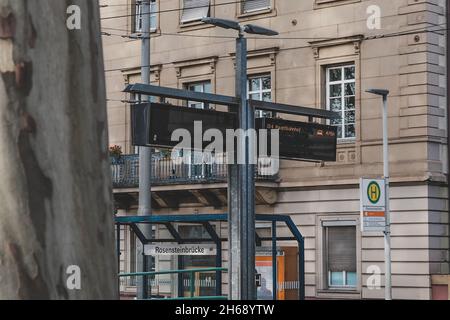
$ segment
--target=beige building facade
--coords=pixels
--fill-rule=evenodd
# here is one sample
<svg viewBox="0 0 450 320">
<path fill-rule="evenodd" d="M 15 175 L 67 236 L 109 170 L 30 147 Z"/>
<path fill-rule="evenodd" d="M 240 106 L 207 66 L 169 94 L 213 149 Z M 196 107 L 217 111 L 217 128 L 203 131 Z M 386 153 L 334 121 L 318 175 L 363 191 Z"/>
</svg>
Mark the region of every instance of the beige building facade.
<svg viewBox="0 0 450 320">
<path fill-rule="evenodd" d="M 305 239 L 305 268 L 306 296 L 310 298 L 333 298 L 380 299 L 384 297 L 384 235 L 361 233 L 359 178 L 382 176 L 382 130 L 380 98 L 364 92 L 371 87 L 389 89 L 389 141 L 390 145 L 393 299 L 431 299 L 447 287 L 443 279 L 449 272 L 449 245 L 446 52 L 445 24 L 447 7 L 445 0 L 252 0 L 242 1 L 216 0 L 154 0 L 152 4 L 151 27 L 151 83 L 162 86 L 234 96 L 235 32 L 206 25 L 198 20 L 205 16 L 237 20 L 243 23 L 253 23 L 276 30 L 281 34 L 272 38 L 248 35 L 248 58 L 249 94 L 251 98 L 314 108 L 330 109 L 341 114 L 342 118 L 333 122 L 339 134 L 336 162 L 312 163 L 283 160 L 277 177 L 264 175 L 260 166 L 256 193 L 257 213 L 290 215 Z M 130 100 L 136 99 L 122 92 L 126 84 L 140 82 L 141 42 L 135 39 L 140 33 L 139 2 L 132 0 L 103 0 L 101 11 L 107 86 L 110 145 L 120 145 L 125 154 L 124 163 L 112 165 L 115 197 L 119 215 L 135 215 L 137 210 L 136 149 L 131 145 Z M 226 213 L 226 171 L 223 166 L 214 168 L 214 179 L 206 167 L 174 168 L 162 153 L 157 153 L 154 162 L 152 196 L 154 214 Z M 134 271 L 133 235 L 124 228 L 121 238 L 122 248 L 121 271 Z M 177 259 L 160 258 L 155 262 L 158 269 L 177 269 Z M 160 295 L 176 292 L 176 283 L 169 278 L 157 288 Z M 198 108 L 221 108 L 167 99 L 168 103 Z M 215 227 L 223 237 L 227 235 L 226 223 L 217 223 Z M 381 288 L 377 289 L 372 275 L 381 271 Z M 267 225 L 257 224 L 258 232 L 267 232 Z M 227 248 L 224 242 L 223 265 L 227 264 Z M 157 228 L 157 237 L 168 233 L 164 228 Z M 227 292 L 227 274 L 223 278 L 223 292 Z M 287 234 L 287 228 L 279 227 L 278 235 Z M 194 228 L 182 232 L 202 233 Z M 280 246 L 296 246 L 288 241 Z M 309 119 L 282 116 L 301 121 Z M 200 267 L 208 263 L 198 261 Z M 257 116 L 268 116 L 260 111 Z"/>
</svg>

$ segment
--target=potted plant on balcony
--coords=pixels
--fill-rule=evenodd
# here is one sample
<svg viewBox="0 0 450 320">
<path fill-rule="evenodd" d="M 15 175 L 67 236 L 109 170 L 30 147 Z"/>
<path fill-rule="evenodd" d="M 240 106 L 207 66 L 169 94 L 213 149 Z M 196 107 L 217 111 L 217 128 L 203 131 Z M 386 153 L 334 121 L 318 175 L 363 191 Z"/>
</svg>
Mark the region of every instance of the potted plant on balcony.
<svg viewBox="0 0 450 320">
<path fill-rule="evenodd" d="M 111 146 L 110 145 L 109 151 L 112 165 L 113 164 L 120 164 L 123 162 L 122 159 L 122 150 L 121 146 L 115 145 Z"/>
</svg>

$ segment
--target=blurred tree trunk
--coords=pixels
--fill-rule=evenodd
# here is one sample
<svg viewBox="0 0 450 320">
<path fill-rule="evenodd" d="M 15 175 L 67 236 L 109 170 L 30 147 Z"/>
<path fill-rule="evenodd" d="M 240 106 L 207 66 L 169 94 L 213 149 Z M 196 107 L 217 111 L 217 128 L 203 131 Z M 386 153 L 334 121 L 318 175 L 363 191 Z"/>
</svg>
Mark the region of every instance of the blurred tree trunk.
<svg viewBox="0 0 450 320">
<path fill-rule="evenodd" d="M 98 1 L 88 0 L 41 0 L 37 1 L 17 0 L 0 0 L 0 265 L 0 299 L 117 299 L 117 264 L 114 247 L 113 207 L 109 161 L 104 72 Z M 81 10 L 81 30 L 69 30 L 66 25 L 67 9 L 71 5 L 78 5 Z M 70 276 L 67 272 L 69 266 L 79 266 L 81 273 L 81 290 L 66 286 Z"/>
</svg>

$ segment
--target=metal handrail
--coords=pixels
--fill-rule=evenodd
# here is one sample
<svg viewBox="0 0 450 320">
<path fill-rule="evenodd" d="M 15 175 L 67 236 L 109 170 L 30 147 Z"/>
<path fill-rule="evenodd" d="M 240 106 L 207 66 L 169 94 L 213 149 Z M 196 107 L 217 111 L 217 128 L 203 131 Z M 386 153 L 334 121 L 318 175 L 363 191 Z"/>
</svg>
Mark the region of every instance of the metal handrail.
<svg viewBox="0 0 450 320">
<path fill-rule="evenodd" d="M 216 267 L 212 267 L 210 268 L 195 268 L 191 269 L 175 270 L 169 270 L 157 271 L 145 272 L 125 273 L 121 273 L 120 272 L 119 277 L 143 276 L 148 276 L 157 275 L 168 274 L 189 273 L 194 272 L 192 273 L 203 272 L 221 271 L 226 272 L 228 268 Z"/>
<path fill-rule="evenodd" d="M 157 299 L 149 299 L 152 300 L 164 300 L 168 299 L 175 300 L 193 300 L 191 299 L 200 300 L 212 300 L 227 299 L 227 297 L 221 296 L 200 296 L 194 297 L 195 287 L 195 283 L 194 281 L 195 273 L 202 272 L 213 272 L 222 271 L 226 272 L 228 268 L 216 267 L 209 268 L 198 268 L 178 270 L 171 270 L 155 271 L 145 272 L 123 273 L 118 273 L 119 279 L 120 277 L 149 276 L 154 276 L 168 274 L 182 274 L 189 273 L 189 290 L 190 296 L 188 297 L 169 298 Z"/>
<path fill-rule="evenodd" d="M 169 157 L 162 157 L 154 156 L 152 167 L 152 185 L 180 184 L 201 183 L 214 183 L 227 181 L 227 163 L 198 164 L 176 163 Z M 114 188 L 129 188 L 138 187 L 139 183 L 139 155 L 134 154 L 132 155 L 123 155 L 111 159 L 111 171 Z M 259 159 L 255 175 L 258 180 L 276 180 L 278 176 L 270 173 L 271 169 L 271 162 L 265 159 Z"/>
</svg>

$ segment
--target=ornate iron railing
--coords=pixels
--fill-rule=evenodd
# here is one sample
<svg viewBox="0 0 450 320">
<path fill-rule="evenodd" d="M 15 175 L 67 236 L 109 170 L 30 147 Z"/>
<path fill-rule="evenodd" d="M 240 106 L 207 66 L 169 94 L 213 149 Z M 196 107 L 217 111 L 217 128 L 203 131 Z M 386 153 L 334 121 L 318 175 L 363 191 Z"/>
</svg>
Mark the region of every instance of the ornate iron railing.
<svg viewBox="0 0 450 320">
<path fill-rule="evenodd" d="M 223 163 L 203 164 L 190 164 L 174 161 L 169 157 L 162 157 L 157 155 L 152 158 L 152 185 L 180 184 L 186 184 L 209 183 L 223 182 L 227 181 L 227 164 Z M 134 154 L 132 155 L 124 155 L 111 159 L 111 168 L 113 184 L 113 188 L 136 188 L 139 184 L 139 155 Z M 277 175 L 273 174 L 272 163 L 270 159 L 259 159 L 256 177 L 259 180 L 264 180 L 273 181 L 277 179 Z"/>
</svg>

